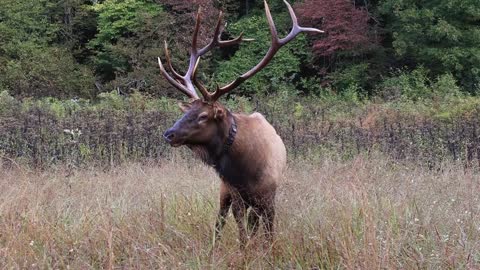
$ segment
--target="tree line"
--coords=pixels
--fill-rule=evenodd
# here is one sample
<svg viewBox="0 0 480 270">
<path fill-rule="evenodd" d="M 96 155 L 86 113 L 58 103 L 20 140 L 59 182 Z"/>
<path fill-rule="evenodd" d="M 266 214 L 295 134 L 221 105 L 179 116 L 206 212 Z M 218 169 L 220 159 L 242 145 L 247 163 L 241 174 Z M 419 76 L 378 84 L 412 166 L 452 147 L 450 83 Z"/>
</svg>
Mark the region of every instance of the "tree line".
<svg viewBox="0 0 480 270">
<path fill-rule="evenodd" d="M 235 1 L 229 0 L 24 0 L 16 1 L 0 0 L 0 92 L 5 91 L 16 97 L 96 98 L 100 93 L 114 90 L 124 95 L 137 91 L 153 95 L 177 95 L 159 74 L 156 57 L 164 55 L 164 40 L 169 43 L 174 65 L 179 71 L 186 68 L 191 36 L 198 7 L 203 7 L 203 23 L 200 33 L 200 43 L 210 40 L 219 10 L 224 10 L 227 23 L 224 38 L 231 38 L 243 32 L 246 37 L 256 39 L 234 47 L 216 50 L 201 61 L 199 78 L 211 87 L 231 80 L 257 63 L 268 49 L 270 38 L 262 1 L 256 0 Z M 284 91 L 315 96 L 334 96 L 352 99 L 378 97 L 388 100 L 403 99 L 415 100 L 439 96 L 476 95 L 480 92 L 480 6 L 477 0 L 314 0 L 292 1 L 294 8 L 303 25 L 316 27 L 325 30 L 326 34 L 302 36 L 281 50 L 270 65 L 232 94 L 249 96 Z M 269 0 L 273 16 L 281 33 L 286 34 L 291 24 L 286 7 L 282 0 Z"/>
</svg>

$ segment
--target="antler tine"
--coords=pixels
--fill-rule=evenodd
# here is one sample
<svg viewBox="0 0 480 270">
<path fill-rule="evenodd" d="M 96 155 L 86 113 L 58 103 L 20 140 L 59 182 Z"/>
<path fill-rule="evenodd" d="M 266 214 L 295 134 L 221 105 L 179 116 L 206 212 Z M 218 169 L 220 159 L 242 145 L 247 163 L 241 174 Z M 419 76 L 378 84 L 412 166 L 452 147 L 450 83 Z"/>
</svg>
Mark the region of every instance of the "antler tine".
<svg viewBox="0 0 480 270">
<path fill-rule="evenodd" d="M 271 45 L 263 59 L 255 66 L 251 69 L 240 76 L 232 82 L 222 87 L 217 89 L 209 98 L 214 101 L 226 93 L 227 93 L 238 86 L 246 80 L 254 75 L 266 66 L 272 59 L 276 53 L 282 46 L 286 44 L 294 38 L 301 32 L 310 32 L 323 33 L 323 31 L 315 28 L 308 28 L 299 26 L 298 21 L 293 9 L 289 3 L 285 0 L 284 1 L 288 8 L 292 21 L 293 26 L 291 31 L 285 38 L 279 39 L 277 31 L 269 8 L 268 4 L 266 0 L 264 0 L 265 11 L 271 34 L 272 38 Z"/>
<path fill-rule="evenodd" d="M 192 45 L 191 52 L 192 54 L 196 54 L 197 52 L 197 44 L 198 36 L 201 20 L 201 14 L 202 10 L 200 6 L 199 8 L 196 17 L 196 21 L 193 35 L 192 40 Z"/>
<path fill-rule="evenodd" d="M 243 37 L 244 32 L 241 32 L 237 37 L 231 40 L 221 41 L 222 40 L 218 41 L 219 48 L 220 47 L 226 47 L 238 44 L 242 42 L 242 41 L 246 41 L 248 42 L 253 41 L 256 39 L 244 38 Z"/>
<path fill-rule="evenodd" d="M 243 39 L 243 32 L 237 37 L 231 40 L 221 40 L 221 36 L 224 27 L 222 25 L 223 16 L 223 12 L 220 11 L 216 25 L 212 40 L 204 47 L 198 50 L 196 46 L 200 22 L 200 17 L 197 13 L 197 21 L 194 32 L 194 37 L 192 41 L 192 50 L 190 60 L 189 69 L 186 74 L 184 78 L 190 78 L 206 100 L 211 100 L 212 94 L 208 92 L 205 86 L 198 81 L 196 77 L 196 71 L 201 57 L 209 51 L 216 46 L 221 47 L 225 47 L 230 46 L 241 43 L 243 41 L 250 41 L 254 39 Z M 199 9 L 199 14 L 201 11 Z"/>
<path fill-rule="evenodd" d="M 196 66 L 199 56 L 197 46 L 198 35 L 200 27 L 201 19 L 201 14 L 202 10 L 201 7 L 199 7 L 196 18 L 196 21 L 193 35 L 192 40 L 191 54 L 190 57 L 188 70 L 183 78 L 185 82 L 193 87 L 191 80 L 195 66 Z"/>
<path fill-rule="evenodd" d="M 300 33 L 303 32 L 308 32 L 323 33 L 325 32 L 319 29 L 306 27 L 302 27 L 298 24 L 298 20 L 296 14 L 295 14 L 293 9 L 289 3 L 285 0 L 284 1 L 284 2 L 287 6 L 291 19 L 293 24 L 291 32 L 284 38 L 279 40 L 279 44 L 283 45 L 287 43 L 294 38 Z"/>
<path fill-rule="evenodd" d="M 214 36 L 210 43 L 200 50 L 199 51 L 199 56 L 203 56 L 204 54 L 210 50 L 215 46 L 221 47 L 225 47 L 235 45 L 240 43 L 243 41 L 252 41 L 255 39 L 247 39 L 243 38 L 243 31 L 240 35 L 233 39 L 229 40 L 221 40 L 221 35 L 223 31 L 224 27 L 222 25 L 223 13 L 221 10 L 217 21 L 217 22 L 214 34 Z"/>
<path fill-rule="evenodd" d="M 198 99 L 199 98 L 195 91 L 193 91 L 193 92 L 186 87 L 181 84 L 169 75 L 165 69 L 160 58 L 161 57 L 158 57 L 158 61 L 161 73 L 166 78 L 168 82 L 174 86 L 190 98 L 194 98 Z"/>
<path fill-rule="evenodd" d="M 223 33 L 222 25 L 221 27 L 223 17 L 223 13 L 224 12 L 220 11 L 217 22 L 212 40 L 206 46 L 199 50 L 199 56 L 202 56 L 213 48 L 220 38 L 222 31 Z"/>
<path fill-rule="evenodd" d="M 271 36 L 272 41 L 271 48 L 274 47 L 278 46 L 278 35 L 275 24 L 272 17 L 268 4 L 266 0 L 264 0 L 265 11 L 270 30 Z"/>
<path fill-rule="evenodd" d="M 200 57 L 199 57 L 195 65 L 193 72 L 193 81 L 195 85 L 199 90 L 204 97 L 210 96 L 209 95 L 209 93 L 206 87 L 199 81 L 198 81 L 196 77 L 197 73 L 197 69 L 200 61 Z"/>
<path fill-rule="evenodd" d="M 183 80 L 182 76 L 177 72 L 176 71 L 173 67 L 170 55 L 168 48 L 168 45 L 166 40 L 165 39 L 164 46 L 165 54 L 167 62 L 169 69 L 173 74 L 175 78 L 175 79 L 179 80 Z"/>
</svg>

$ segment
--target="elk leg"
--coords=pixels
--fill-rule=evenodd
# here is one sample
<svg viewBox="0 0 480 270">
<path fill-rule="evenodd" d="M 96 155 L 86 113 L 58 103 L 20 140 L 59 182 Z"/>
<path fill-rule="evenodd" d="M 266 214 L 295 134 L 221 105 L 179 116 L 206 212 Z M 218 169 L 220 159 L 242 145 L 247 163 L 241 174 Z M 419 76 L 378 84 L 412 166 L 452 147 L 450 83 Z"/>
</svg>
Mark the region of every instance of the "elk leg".
<svg viewBox="0 0 480 270">
<path fill-rule="evenodd" d="M 271 205 L 266 208 L 263 211 L 262 217 L 263 221 L 267 240 L 270 244 L 273 243 L 274 231 L 274 226 L 275 210 L 273 205 Z"/>
<path fill-rule="evenodd" d="M 260 212 L 258 208 L 252 208 L 249 213 L 248 216 L 248 232 L 250 237 L 253 237 L 257 233 L 259 226 Z"/>
<path fill-rule="evenodd" d="M 232 207 L 232 211 L 238 227 L 240 244 L 241 248 L 244 249 L 246 244 L 247 239 L 246 234 L 246 229 L 244 223 L 245 216 L 246 212 L 246 206 L 244 202 L 240 197 L 241 196 L 235 196 L 233 199 Z"/>
<path fill-rule="evenodd" d="M 225 224 L 227 215 L 229 210 L 232 203 L 232 198 L 231 194 L 226 186 L 222 183 L 221 187 L 220 196 L 220 207 L 215 226 L 215 241 L 219 239 L 220 237 L 221 231 L 223 228 Z"/>
</svg>

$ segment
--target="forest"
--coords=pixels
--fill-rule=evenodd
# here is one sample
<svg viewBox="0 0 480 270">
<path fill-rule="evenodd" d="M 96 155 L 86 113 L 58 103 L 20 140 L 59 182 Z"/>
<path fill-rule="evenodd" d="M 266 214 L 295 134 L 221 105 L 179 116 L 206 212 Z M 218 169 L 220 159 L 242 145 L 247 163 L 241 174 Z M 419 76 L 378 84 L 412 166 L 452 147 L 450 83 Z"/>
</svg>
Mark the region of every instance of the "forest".
<svg viewBox="0 0 480 270">
<path fill-rule="evenodd" d="M 203 7 L 205 20 L 201 33 L 201 42 L 207 42 L 211 37 L 219 10 L 224 10 L 227 24 L 224 36 L 233 37 L 241 33 L 256 40 L 234 47 L 217 50 L 202 60 L 201 77 L 207 84 L 224 83 L 257 63 L 268 47 L 270 39 L 262 1 L 196 0 L 192 1 L 172 0 L 159 1 L 147 0 L 114 0 L 96 1 L 68 0 L 53 1 L 45 0 L 29 0 L 13 1 L 1 0 L 0 5 L 0 89 L 17 98 L 42 97 L 96 99 L 100 93 L 115 91 L 126 96 L 134 91 L 157 96 L 174 96 L 175 92 L 159 74 L 156 57 L 163 56 L 164 41 L 168 41 L 176 67 L 184 69 L 197 9 Z M 377 97 L 387 100 L 405 99 L 413 100 L 460 95 L 478 95 L 480 88 L 480 8 L 476 0 L 435 1 L 391 0 L 308 0 L 304 1 L 291 1 L 302 23 L 325 30 L 325 34 L 311 34 L 301 37 L 278 54 L 270 66 L 233 94 L 248 97 L 259 94 L 288 91 L 307 96 L 329 96 L 365 99 Z M 277 27 L 286 32 L 291 25 L 284 1 L 272 0 L 270 4 Z"/>
</svg>

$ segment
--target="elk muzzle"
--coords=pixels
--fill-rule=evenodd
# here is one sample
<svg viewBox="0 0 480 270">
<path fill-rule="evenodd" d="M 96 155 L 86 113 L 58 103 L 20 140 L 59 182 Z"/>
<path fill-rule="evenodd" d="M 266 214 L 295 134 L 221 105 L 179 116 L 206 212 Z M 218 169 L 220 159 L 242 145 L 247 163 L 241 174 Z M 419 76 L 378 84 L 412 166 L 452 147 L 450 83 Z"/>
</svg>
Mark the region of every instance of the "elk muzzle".
<svg viewBox="0 0 480 270">
<path fill-rule="evenodd" d="M 163 135 L 164 138 L 167 143 L 174 147 L 177 147 L 182 145 L 184 140 L 176 127 L 174 126 L 166 131 Z"/>
</svg>

